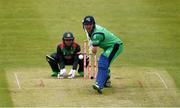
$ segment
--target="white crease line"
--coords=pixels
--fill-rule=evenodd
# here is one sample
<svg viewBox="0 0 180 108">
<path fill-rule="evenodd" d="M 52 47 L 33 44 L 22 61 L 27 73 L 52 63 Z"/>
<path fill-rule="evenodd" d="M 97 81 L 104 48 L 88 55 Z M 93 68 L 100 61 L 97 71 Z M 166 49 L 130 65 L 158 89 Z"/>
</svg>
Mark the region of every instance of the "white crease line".
<svg viewBox="0 0 180 108">
<path fill-rule="evenodd" d="M 159 77 L 166 89 L 168 89 L 168 87 L 164 80 L 163 79 L 160 75 L 159 73 L 155 72 L 155 74 Z"/>
<path fill-rule="evenodd" d="M 38 88 L 32 87 L 27 88 L 29 87 L 24 88 L 26 87 L 24 87 L 20 90 L 43 90 L 41 89 L 46 90 L 65 90 L 68 88 L 62 88 L 64 87 L 58 88 L 50 88 L 48 87 L 49 88 L 43 87 L 38 87 L 40 88 L 36 87 Z M 153 89 L 154 90 L 165 90 L 165 89 L 161 87 L 157 88 L 151 87 L 153 88 L 150 88 L 148 87 L 149 90 L 146 91 L 152 92 Z M 0 88 L 0 90 L 17 90 L 20 88 Z M 168 88 L 168 90 L 177 90 L 177 88 Z M 134 90 L 138 89 L 139 91 L 139 88 L 133 88 L 128 90 Z M 80 87 L 79 86 L 79 88 L 80 88 Z M 151 89 L 152 89 L 152 90 L 151 90 Z"/>
<path fill-rule="evenodd" d="M 16 77 L 16 82 L 18 86 L 19 89 L 21 89 L 20 83 L 16 73 L 14 73 L 15 79 Z"/>
</svg>

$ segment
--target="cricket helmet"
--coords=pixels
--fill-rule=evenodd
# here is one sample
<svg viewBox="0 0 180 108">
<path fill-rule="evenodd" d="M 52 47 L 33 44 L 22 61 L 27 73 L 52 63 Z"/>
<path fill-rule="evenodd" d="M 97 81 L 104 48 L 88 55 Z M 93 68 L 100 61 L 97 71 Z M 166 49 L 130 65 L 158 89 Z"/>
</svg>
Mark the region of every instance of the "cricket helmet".
<svg viewBox="0 0 180 108">
<path fill-rule="evenodd" d="M 70 39 L 74 40 L 74 37 L 72 32 L 65 32 L 63 35 L 63 41 L 67 39 Z"/>
<path fill-rule="evenodd" d="M 93 27 L 91 31 L 91 32 L 94 31 L 96 22 L 95 21 L 94 17 L 92 16 L 85 16 L 82 22 L 83 24 L 83 29 L 85 29 L 85 25 L 93 25 Z"/>
<path fill-rule="evenodd" d="M 93 16 L 85 16 L 82 23 L 83 23 L 83 25 L 93 24 L 95 27 L 95 20 Z"/>
</svg>

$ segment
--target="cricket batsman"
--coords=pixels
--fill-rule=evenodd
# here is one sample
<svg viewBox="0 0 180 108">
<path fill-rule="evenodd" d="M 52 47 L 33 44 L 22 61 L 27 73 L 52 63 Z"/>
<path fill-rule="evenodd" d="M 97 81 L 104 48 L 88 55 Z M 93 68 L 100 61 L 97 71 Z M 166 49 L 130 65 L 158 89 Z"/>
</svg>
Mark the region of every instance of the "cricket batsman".
<svg viewBox="0 0 180 108">
<path fill-rule="evenodd" d="M 122 53 L 123 49 L 123 42 L 116 36 L 112 33 L 106 29 L 96 24 L 95 20 L 93 16 L 87 16 L 83 19 L 82 24 L 83 22 L 83 28 L 86 33 L 88 36 L 90 40 L 92 46 L 90 46 L 94 55 L 97 51 L 97 47 L 99 47 L 103 49 L 104 50 L 102 54 L 100 56 L 98 63 L 98 72 L 96 78 L 96 82 L 93 86 L 93 89 L 98 90 L 96 91 L 100 94 L 102 94 L 102 89 L 105 87 L 109 87 L 111 86 L 110 75 L 110 70 L 109 68 L 111 63 Z"/>
<path fill-rule="evenodd" d="M 52 70 L 52 72 L 51 76 L 54 76 L 61 79 L 68 75 L 66 73 L 65 65 L 72 65 L 72 68 L 69 73 L 68 76 L 68 78 L 74 78 L 79 63 L 79 67 L 78 72 L 82 77 L 84 75 L 83 68 L 84 67 L 83 62 L 83 55 L 81 55 L 80 50 L 80 45 L 78 45 L 75 41 L 74 43 L 74 38 L 73 33 L 69 32 L 65 32 L 63 35 L 62 42 L 57 47 L 57 52 L 46 56 L 46 59 L 50 66 Z M 88 65 L 88 57 L 86 60 Z"/>
</svg>

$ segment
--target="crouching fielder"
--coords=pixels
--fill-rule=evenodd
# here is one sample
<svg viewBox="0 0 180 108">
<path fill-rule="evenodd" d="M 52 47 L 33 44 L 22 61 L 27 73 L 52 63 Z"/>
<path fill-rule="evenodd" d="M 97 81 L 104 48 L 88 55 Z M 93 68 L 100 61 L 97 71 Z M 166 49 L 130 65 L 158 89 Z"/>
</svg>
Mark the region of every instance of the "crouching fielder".
<svg viewBox="0 0 180 108">
<path fill-rule="evenodd" d="M 65 66 L 68 65 L 72 65 L 72 69 L 70 71 L 68 75 L 68 78 L 74 78 L 79 63 L 79 67 L 78 72 L 80 75 L 81 76 L 83 76 L 84 72 L 83 71 L 84 64 L 83 63 L 83 57 L 80 58 L 80 45 L 74 42 L 74 37 L 72 33 L 70 32 L 65 32 L 63 35 L 62 41 L 57 47 L 57 52 L 46 56 L 46 60 L 47 60 L 52 70 L 52 72 L 51 76 L 57 76 L 59 78 L 63 78 L 67 76 L 66 74 L 66 70 Z M 88 58 L 86 57 L 87 61 L 86 59 L 87 63 L 85 64 L 88 64 Z"/>
<path fill-rule="evenodd" d="M 83 20 L 83 27 L 85 31 L 86 32 L 87 32 L 90 39 L 92 43 L 91 44 L 93 45 L 92 52 L 95 53 L 97 52 L 97 47 L 99 47 L 103 49 L 104 51 L 100 56 L 98 64 L 98 73 L 96 79 L 96 84 L 93 85 L 93 87 L 98 93 L 102 94 L 102 89 L 105 87 L 109 87 L 111 86 L 110 77 L 110 68 L 109 70 L 110 65 L 120 54 L 123 50 L 123 44 L 121 40 L 116 36 L 104 28 L 98 25 L 96 25 L 95 21 L 93 16 L 86 16 Z"/>
</svg>

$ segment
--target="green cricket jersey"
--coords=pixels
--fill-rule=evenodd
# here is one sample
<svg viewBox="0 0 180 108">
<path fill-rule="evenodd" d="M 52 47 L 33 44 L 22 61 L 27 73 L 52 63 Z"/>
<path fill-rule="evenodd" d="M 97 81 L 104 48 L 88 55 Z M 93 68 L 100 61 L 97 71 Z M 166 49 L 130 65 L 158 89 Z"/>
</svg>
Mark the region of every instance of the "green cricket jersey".
<svg viewBox="0 0 180 108">
<path fill-rule="evenodd" d="M 116 36 L 112 33 L 106 29 L 98 25 L 96 25 L 95 28 L 92 33 L 91 37 L 92 45 L 94 46 L 98 46 L 104 50 L 103 54 L 107 57 L 109 57 L 111 52 L 112 52 L 113 48 L 116 43 L 122 45 L 122 41 Z"/>
</svg>

